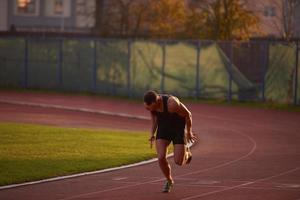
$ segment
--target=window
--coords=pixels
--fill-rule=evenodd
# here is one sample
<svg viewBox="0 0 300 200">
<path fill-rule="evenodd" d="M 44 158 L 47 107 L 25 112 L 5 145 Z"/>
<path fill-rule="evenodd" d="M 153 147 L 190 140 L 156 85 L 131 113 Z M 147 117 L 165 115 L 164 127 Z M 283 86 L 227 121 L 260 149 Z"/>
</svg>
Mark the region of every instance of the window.
<svg viewBox="0 0 300 200">
<path fill-rule="evenodd" d="M 23 15 L 21 14 L 30 15 L 36 15 L 38 13 L 37 10 L 37 6 L 38 2 L 35 0 L 17 0 L 16 3 L 16 14 L 20 14 Z"/>
<path fill-rule="evenodd" d="M 264 16 L 268 17 L 272 17 L 276 16 L 276 10 L 274 6 L 265 6 L 264 9 Z"/>
<path fill-rule="evenodd" d="M 46 0 L 45 3 L 45 14 L 46 16 L 55 17 L 69 17 L 71 13 L 71 0 Z"/>
<path fill-rule="evenodd" d="M 58 15 L 62 15 L 63 13 L 63 0 L 54 0 L 53 4 L 54 2 L 54 14 Z"/>
</svg>

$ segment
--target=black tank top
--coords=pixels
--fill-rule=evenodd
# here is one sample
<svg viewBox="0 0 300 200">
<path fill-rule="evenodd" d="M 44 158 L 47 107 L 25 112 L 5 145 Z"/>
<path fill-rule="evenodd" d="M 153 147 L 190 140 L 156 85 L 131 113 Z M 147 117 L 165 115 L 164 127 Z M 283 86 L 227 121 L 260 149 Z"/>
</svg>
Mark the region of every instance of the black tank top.
<svg viewBox="0 0 300 200">
<path fill-rule="evenodd" d="M 170 96 L 171 95 L 159 95 L 162 97 L 163 103 L 163 112 L 159 112 L 155 111 L 152 113 L 157 116 L 158 128 L 158 132 L 162 131 L 166 131 L 169 132 L 181 130 L 185 128 L 185 118 L 180 116 L 176 113 L 172 113 L 168 112 L 168 107 L 167 103 Z"/>
</svg>

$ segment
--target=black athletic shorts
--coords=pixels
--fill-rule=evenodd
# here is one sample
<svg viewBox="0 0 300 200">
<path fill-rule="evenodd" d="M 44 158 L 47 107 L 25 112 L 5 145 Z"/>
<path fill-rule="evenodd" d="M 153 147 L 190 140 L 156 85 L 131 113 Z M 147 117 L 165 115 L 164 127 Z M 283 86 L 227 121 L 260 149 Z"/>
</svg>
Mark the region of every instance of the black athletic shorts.
<svg viewBox="0 0 300 200">
<path fill-rule="evenodd" d="M 175 130 L 163 130 L 158 128 L 157 134 L 156 135 L 156 139 L 163 139 L 167 140 L 171 142 L 173 142 L 173 144 L 185 144 L 185 142 L 184 127 L 183 129 L 179 129 L 174 131 Z"/>
</svg>

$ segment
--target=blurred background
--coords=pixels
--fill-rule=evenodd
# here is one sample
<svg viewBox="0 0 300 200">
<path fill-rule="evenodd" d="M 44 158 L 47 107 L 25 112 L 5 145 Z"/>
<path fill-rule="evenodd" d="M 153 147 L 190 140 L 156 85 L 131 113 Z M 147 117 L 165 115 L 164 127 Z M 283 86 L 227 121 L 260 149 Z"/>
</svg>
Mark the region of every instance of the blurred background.
<svg viewBox="0 0 300 200">
<path fill-rule="evenodd" d="M 158 0 L 0 0 L 0 88 L 23 88 L 96 93 L 120 96 L 141 97 L 146 89 L 154 89 L 161 92 L 168 92 L 179 96 L 200 99 L 223 99 L 227 100 L 272 102 L 299 105 L 300 101 L 300 73 L 298 69 L 300 26 L 300 0 Z"/>
</svg>

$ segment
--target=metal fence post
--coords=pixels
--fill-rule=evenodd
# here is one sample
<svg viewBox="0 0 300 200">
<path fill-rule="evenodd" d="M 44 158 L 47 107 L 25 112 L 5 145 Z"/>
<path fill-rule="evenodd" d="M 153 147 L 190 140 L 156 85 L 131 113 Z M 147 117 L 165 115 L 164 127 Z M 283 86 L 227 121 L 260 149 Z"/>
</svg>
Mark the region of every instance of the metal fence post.
<svg viewBox="0 0 300 200">
<path fill-rule="evenodd" d="M 127 91 L 128 95 L 131 99 L 132 95 L 131 86 L 131 41 L 129 38 L 127 44 L 128 52 L 128 56 L 127 71 Z"/>
<path fill-rule="evenodd" d="M 162 47 L 162 61 L 161 76 L 162 76 L 161 79 L 161 89 L 160 87 L 161 93 L 164 93 L 165 88 L 164 83 L 165 85 L 164 81 L 165 83 L 164 77 L 165 79 L 164 75 L 165 77 L 164 73 L 165 75 L 165 69 L 166 55 L 165 42 L 163 42 Z"/>
<path fill-rule="evenodd" d="M 200 85 L 199 80 L 200 82 L 199 78 L 200 80 L 200 53 L 201 43 L 199 39 L 197 42 L 197 53 L 196 60 L 197 58 L 196 65 L 196 98 L 199 98 L 200 96 Z"/>
<path fill-rule="evenodd" d="M 298 87 L 298 71 L 299 57 L 298 59 L 299 55 L 299 40 L 297 40 L 296 43 L 296 61 L 295 70 L 295 74 L 294 85 L 295 83 L 294 90 L 294 105 L 297 105 L 298 103 L 298 91 L 297 93 Z"/>
<path fill-rule="evenodd" d="M 24 45 L 24 72 L 23 83 L 23 87 L 26 88 L 28 87 L 28 70 L 29 58 L 29 54 L 28 50 L 29 52 L 28 45 L 28 38 L 25 38 Z"/>
<path fill-rule="evenodd" d="M 228 102 L 231 102 L 232 100 L 232 76 L 233 60 L 233 41 L 230 41 L 229 45 L 230 45 L 230 70 L 228 70 L 229 72 L 229 81 L 227 98 Z"/>
<path fill-rule="evenodd" d="M 262 88 L 261 86 L 262 94 L 262 102 L 265 102 L 265 84 L 266 80 L 265 79 L 268 66 L 269 62 L 269 42 L 267 41 L 265 42 L 264 43 L 264 48 L 263 46 L 264 52 L 264 61 L 263 65 L 262 80 Z"/>
<path fill-rule="evenodd" d="M 63 39 L 59 39 L 59 44 L 58 59 L 58 77 L 60 90 L 63 86 L 63 75 L 62 77 L 63 71 L 62 67 L 63 63 L 63 41 L 64 43 Z"/>
<path fill-rule="evenodd" d="M 95 92 L 96 92 L 97 80 L 97 42 L 94 38 L 93 44 L 94 42 L 93 55 L 93 59 L 92 74 L 92 91 Z"/>
</svg>

